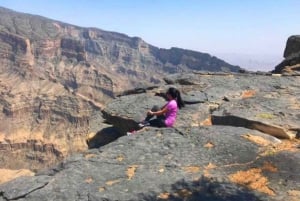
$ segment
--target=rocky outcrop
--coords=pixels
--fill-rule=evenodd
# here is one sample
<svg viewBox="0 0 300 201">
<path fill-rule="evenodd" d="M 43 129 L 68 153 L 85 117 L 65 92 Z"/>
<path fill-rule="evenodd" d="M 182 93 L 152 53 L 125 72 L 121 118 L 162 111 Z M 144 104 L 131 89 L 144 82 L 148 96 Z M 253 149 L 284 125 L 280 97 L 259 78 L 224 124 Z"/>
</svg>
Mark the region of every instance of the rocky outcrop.
<svg viewBox="0 0 300 201">
<path fill-rule="evenodd" d="M 128 90 L 121 94 L 102 109 L 103 116 L 110 125 L 105 127 L 94 136 L 90 136 L 88 143 L 90 148 L 94 148 L 72 156 L 55 166 L 46 170 L 38 171 L 33 177 L 21 177 L 0 185 L 0 200 L 59 200 L 210 200 L 298 200 L 300 196 L 299 158 L 300 148 L 300 141 L 294 137 L 300 131 L 298 113 L 300 109 L 298 101 L 300 80 L 298 76 L 281 76 L 242 74 L 191 74 L 172 74 L 164 79 L 169 84 Z M 161 105 L 165 103 L 164 92 L 171 86 L 175 86 L 180 90 L 186 106 L 179 111 L 176 123 L 174 128 L 161 128 L 145 127 L 133 135 L 126 136 L 126 132 L 133 129 L 138 129 L 138 123 L 153 105 Z"/>
<path fill-rule="evenodd" d="M 292 36 L 288 38 L 285 51 L 284 52 L 284 57 L 286 58 L 291 56 L 296 53 L 300 52 L 300 36 L 298 35 L 294 35 L 296 36 Z"/>
<path fill-rule="evenodd" d="M 296 77 L 287 77 L 256 75 L 244 74 L 228 75 L 181 74 L 177 74 L 166 77 L 165 80 L 181 90 L 185 101 L 190 106 L 183 109 L 184 116 L 178 120 L 177 126 L 201 126 L 207 120 L 215 125 L 228 125 L 248 128 L 257 130 L 279 138 L 294 138 L 300 130 L 298 123 L 299 117 L 296 112 L 300 109 L 297 99 L 299 91 L 297 84 L 300 80 Z M 127 96 L 123 96 L 107 104 L 103 112 L 106 119 L 121 129 L 123 133 L 129 130 L 137 129 L 137 123 L 143 119 L 147 110 L 156 104 L 163 105 L 165 101 L 161 96 L 167 89 L 168 85 L 161 88 L 156 88 L 149 90 L 142 94 Z"/>
<path fill-rule="evenodd" d="M 284 53 L 284 58 L 285 58 L 281 63 L 276 66 L 273 72 L 276 73 L 280 73 L 292 75 L 300 75 L 300 36 L 296 36 L 296 35 L 288 38 L 286 46 Z"/>
</svg>

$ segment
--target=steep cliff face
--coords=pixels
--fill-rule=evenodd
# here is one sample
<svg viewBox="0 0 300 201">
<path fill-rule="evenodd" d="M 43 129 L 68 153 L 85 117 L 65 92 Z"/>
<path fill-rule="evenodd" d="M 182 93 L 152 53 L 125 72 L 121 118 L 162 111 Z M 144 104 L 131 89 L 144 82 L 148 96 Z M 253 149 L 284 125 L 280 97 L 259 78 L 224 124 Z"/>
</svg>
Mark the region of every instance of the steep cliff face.
<svg viewBox="0 0 300 201">
<path fill-rule="evenodd" d="M 284 53 L 284 57 L 285 59 L 279 64 L 275 67 L 274 72 L 277 73 L 281 73 L 299 75 L 300 73 L 300 38 L 299 34 L 298 36 L 294 35 L 296 36 L 290 36 L 287 41 L 286 47 Z"/>
<path fill-rule="evenodd" d="M 123 34 L 105 31 L 94 28 L 83 28 L 37 16 L 15 12 L 4 8 L 0 8 L 0 107 L 0 138 L 1 166 L 6 168 L 39 168 L 38 164 L 33 166 L 29 159 L 33 158 L 44 163 L 58 160 L 69 153 L 87 148 L 84 137 L 97 133 L 102 125 L 101 108 L 119 92 L 129 88 L 151 84 L 158 84 L 162 82 L 162 78 L 165 74 L 195 70 L 222 71 L 237 71 L 241 68 L 229 64 L 208 54 L 176 48 L 168 50 L 155 47 L 136 37 L 129 37 Z M 20 164 L 10 163 L 10 157 L 20 157 L 25 160 L 27 164 Z"/>
<path fill-rule="evenodd" d="M 63 64 L 72 73 L 74 73 L 74 67 L 79 66 L 83 69 L 88 69 L 92 68 L 96 73 L 105 75 L 111 79 L 109 90 L 114 91 L 128 87 L 137 86 L 141 83 L 146 82 L 158 83 L 161 79 L 161 74 L 195 70 L 222 71 L 237 71 L 241 69 L 237 66 L 233 66 L 219 59 L 208 54 L 178 48 L 162 49 L 152 46 L 141 39 L 137 37 L 129 37 L 123 34 L 105 31 L 94 28 L 83 28 L 47 19 L 42 17 L 18 13 L 3 8 L 0 9 L 1 15 L 0 25 L 1 51 L 4 57 L 9 61 L 20 71 L 17 67 L 24 66 L 31 66 L 36 73 L 38 67 L 43 69 L 41 73 L 45 76 L 51 74 L 60 81 L 71 79 L 61 74 L 66 69 L 61 69 Z M 82 75 L 74 75 L 75 79 Z M 83 84 L 76 80 L 77 85 Z"/>
<path fill-rule="evenodd" d="M 57 162 L 70 153 L 86 149 L 87 147 L 85 140 L 85 136 L 90 133 L 97 133 L 97 128 L 96 124 L 101 122 L 99 104 L 89 102 L 87 97 L 82 96 L 70 92 L 61 84 L 49 82 L 48 80 L 39 80 L 35 79 L 29 80 L 22 79 L 17 76 L 12 76 L 8 74 L 2 74 L 0 77 L 0 87 L 1 91 L 0 100 L 0 107 L 1 111 L 0 116 L 1 123 L 0 128 L 0 154 L 1 168 L 17 168 L 39 169 Z M 18 160 L 10 160 L 14 158 Z"/>
</svg>

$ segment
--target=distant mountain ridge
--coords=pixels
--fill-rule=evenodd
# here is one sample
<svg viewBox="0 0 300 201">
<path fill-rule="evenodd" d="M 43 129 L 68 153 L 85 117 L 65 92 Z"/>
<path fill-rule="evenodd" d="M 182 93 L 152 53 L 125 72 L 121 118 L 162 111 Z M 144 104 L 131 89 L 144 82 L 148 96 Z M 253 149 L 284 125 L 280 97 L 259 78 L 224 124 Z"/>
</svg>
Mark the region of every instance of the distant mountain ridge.
<svg viewBox="0 0 300 201">
<path fill-rule="evenodd" d="M 216 56 L 223 59 L 232 64 L 235 64 L 240 66 L 241 67 L 250 71 L 261 71 L 268 72 L 274 69 L 274 65 L 275 67 L 282 59 L 282 55 L 268 54 L 269 55 L 263 54 L 265 55 L 259 54 L 246 54 L 241 52 L 239 53 L 215 53 Z"/>
<path fill-rule="evenodd" d="M 70 66 L 74 66 L 79 64 L 83 66 L 94 66 L 99 72 L 99 68 L 103 68 L 106 70 L 105 74 L 112 78 L 117 85 L 120 77 L 125 77 L 134 85 L 142 80 L 148 81 L 154 83 L 159 82 L 160 74 L 168 73 L 183 72 L 193 70 L 218 71 L 230 71 L 237 72 L 241 68 L 229 64 L 224 61 L 205 53 L 177 48 L 166 49 L 158 48 L 147 43 L 140 38 L 136 37 L 129 37 L 124 34 L 113 32 L 104 31 L 100 29 L 92 28 L 83 28 L 76 26 L 49 19 L 39 16 L 15 12 L 4 8 L 0 8 L 1 19 L 0 20 L 0 40 L 2 47 L 0 52 L 8 52 L 10 56 L 17 55 L 28 60 L 31 56 L 30 66 L 35 66 L 42 59 L 47 69 L 47 64 L 57 66 L 60 60 Z M 63 79 L 61 76 L 53 75 L 59 79 Z M 149 76 L 151 73 L 156 76 Z M 23 49 L 23 53 L 19 48 Z"/>
</svg>

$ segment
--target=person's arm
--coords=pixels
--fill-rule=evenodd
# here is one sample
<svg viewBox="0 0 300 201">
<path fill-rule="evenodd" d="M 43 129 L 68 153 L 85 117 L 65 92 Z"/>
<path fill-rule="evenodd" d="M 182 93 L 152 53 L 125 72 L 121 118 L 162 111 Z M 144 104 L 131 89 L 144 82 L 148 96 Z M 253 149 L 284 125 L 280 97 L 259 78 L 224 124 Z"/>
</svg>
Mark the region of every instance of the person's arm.
<svg viewBox="0 0 300 201">
<path fill-rule="evenodd" d="M 154 112 L 150 111 L 152 110 L 148 111 L 149 116 L 150 115 L 152 115 L 159 116 L 164 114 L 168 111 L 167 107 L 162 108 L 161 110 Z"/>
</svg>

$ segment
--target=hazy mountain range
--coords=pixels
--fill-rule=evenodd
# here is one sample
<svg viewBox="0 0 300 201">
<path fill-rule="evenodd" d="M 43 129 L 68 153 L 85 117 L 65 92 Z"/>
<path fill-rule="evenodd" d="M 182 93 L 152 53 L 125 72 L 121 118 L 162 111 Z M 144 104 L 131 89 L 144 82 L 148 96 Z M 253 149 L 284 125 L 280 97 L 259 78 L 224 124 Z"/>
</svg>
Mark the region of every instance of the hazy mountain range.
<svg viewBox="0 0 300 201">
<path fill-rule="evenodd" d="M 245 69 L 252 71 L 270 71 L 274 70 L 274 67 L 280 63 L 283 59 L 283 55 L 278 55 L 272 54 L 274 55 L 268 54 L 269 55 L 261 54 L 254 54 L 234 53 L 216 53 L 215 55 L 218 57 L 223 59 L 231 64 L 240 66 Z"/>
</svg>

